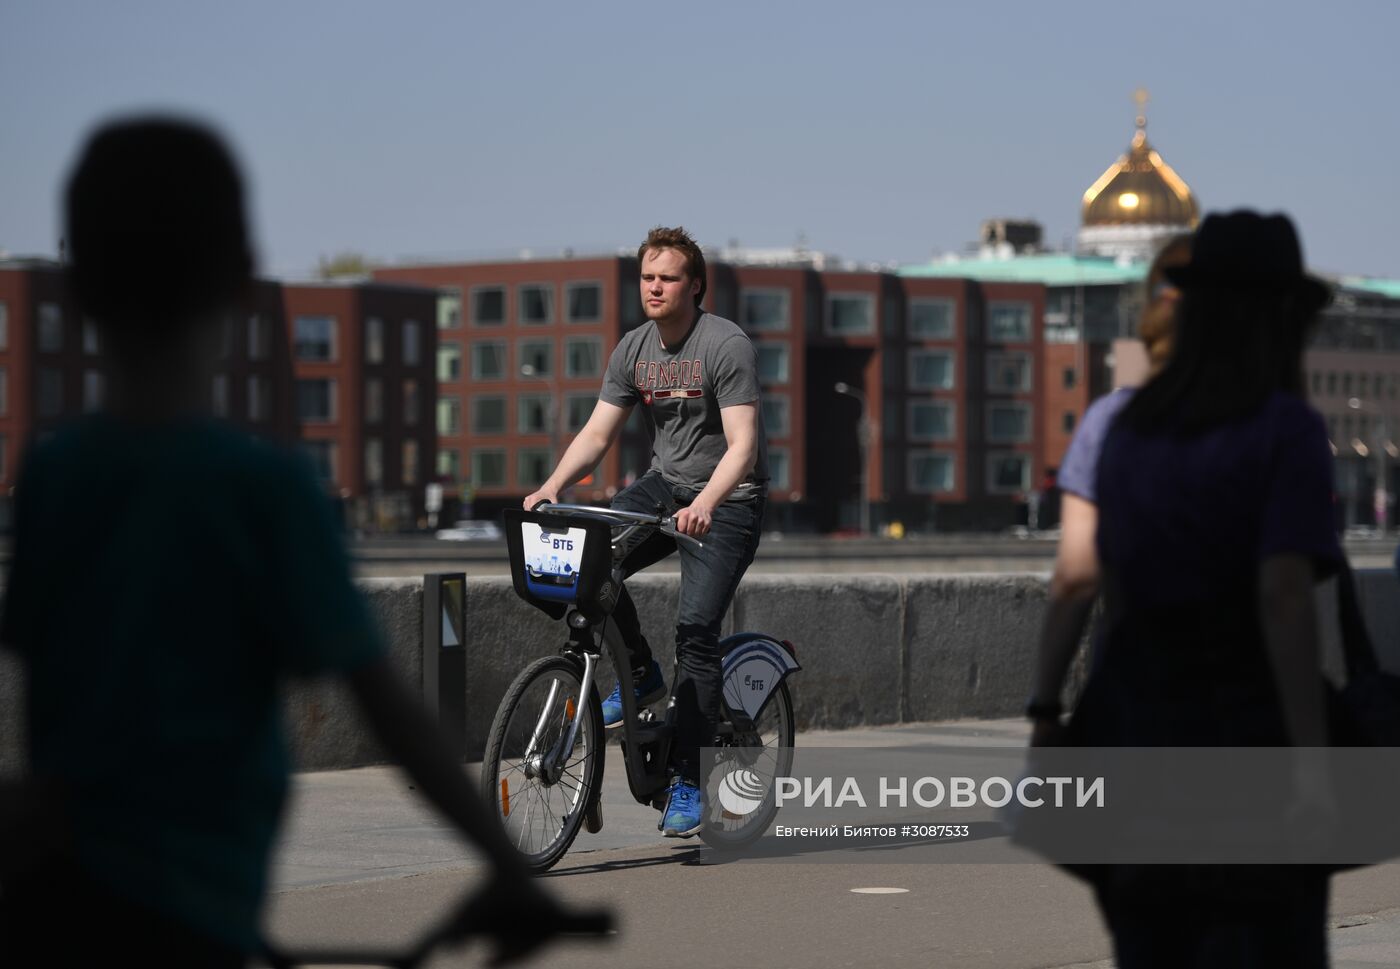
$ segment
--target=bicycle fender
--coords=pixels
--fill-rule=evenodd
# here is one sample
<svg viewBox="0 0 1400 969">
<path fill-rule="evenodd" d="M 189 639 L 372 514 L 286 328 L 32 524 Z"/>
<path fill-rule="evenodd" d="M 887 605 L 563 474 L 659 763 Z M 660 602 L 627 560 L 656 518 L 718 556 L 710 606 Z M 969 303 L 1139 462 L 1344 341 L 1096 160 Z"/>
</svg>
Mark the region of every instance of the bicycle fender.
<svg viewBox="0 0 1400 969">
<path fill-rule="evenodd" d="M 725 653 L 722 667 L 723 699 L 730 709 L 743 713 L 751 720 L 757 717 L 769 697 L 785 677 L 802 668 L 791 651 L 779 640 L 760 633 L 741 633 L 727 638 L 720 643 Z"/>
</svg>

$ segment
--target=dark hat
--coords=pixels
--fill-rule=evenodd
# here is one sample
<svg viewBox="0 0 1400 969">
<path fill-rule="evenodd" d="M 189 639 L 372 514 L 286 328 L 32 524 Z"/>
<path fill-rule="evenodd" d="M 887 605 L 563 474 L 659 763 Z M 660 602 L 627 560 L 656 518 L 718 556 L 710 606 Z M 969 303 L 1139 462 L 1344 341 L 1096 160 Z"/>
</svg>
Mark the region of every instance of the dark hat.
<svg viewBox="0 0 1400 969">
<path fill-rule="evenodd" d="M 1181 289 L 1296 289 L 1317 308 L 1331 301 L 1331 289 L 1325 282 L 1304 273 L 1300 244 L 1292 221 L 1284 214 L 1265 215 L 1249 210 L 1238 210 L 1230 213 L 1208 215 L 1195 234 L 1190 263 L 1164 269 L 1164 276 Z"/>
</svg>

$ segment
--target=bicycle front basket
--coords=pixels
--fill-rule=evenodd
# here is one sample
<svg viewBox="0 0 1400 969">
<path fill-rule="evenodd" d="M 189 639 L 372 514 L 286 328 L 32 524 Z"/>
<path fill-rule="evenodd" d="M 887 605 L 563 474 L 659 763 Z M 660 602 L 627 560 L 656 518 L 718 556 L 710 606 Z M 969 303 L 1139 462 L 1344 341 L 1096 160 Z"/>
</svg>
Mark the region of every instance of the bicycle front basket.
<svg viewBox="0 0 1400 969">
<path fill-rule="evenodd" d="M 557 619 L 573 604 L 589 615 L 608 612 L 615 595 L 609 576 L 611 561 L 611 527 L 607 522 L 586 516 L 549 514 L 507 508 L 503 514 L 514 588 L 520 597 Z"/>
</svg>

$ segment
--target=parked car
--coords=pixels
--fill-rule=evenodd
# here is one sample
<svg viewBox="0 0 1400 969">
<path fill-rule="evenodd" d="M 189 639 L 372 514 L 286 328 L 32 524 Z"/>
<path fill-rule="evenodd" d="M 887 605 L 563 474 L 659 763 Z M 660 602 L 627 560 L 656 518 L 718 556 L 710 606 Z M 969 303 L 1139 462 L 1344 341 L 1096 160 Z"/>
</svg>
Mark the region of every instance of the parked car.
<svg viewBox="0 0 1400 969">
<path fill-rule="evenodd" d="M 487 520 L 459 520 L 452 527 L 440 529 L 435 532 L 435 538 L 442 540 L 457 541 L 495 541 L 503 538 L 502 530 L 495 522 Z"/>
</svg>

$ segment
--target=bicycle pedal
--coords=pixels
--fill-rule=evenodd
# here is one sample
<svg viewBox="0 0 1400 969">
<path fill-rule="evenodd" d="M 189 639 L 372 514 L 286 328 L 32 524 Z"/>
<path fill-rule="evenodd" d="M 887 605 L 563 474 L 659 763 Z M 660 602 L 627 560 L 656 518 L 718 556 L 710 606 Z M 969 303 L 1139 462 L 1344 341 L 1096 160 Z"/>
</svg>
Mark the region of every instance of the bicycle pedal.
<svg viewBox="0 0 1400 969">
<path fill-rule="evenodd" d="M 592 802 L 584 816 L 584 826 L 586 831 L 591 834 L 597 834 L 603 827 L 603 814 L 601 804 L 601 797 L 597 797 Z"/>
</svg>

